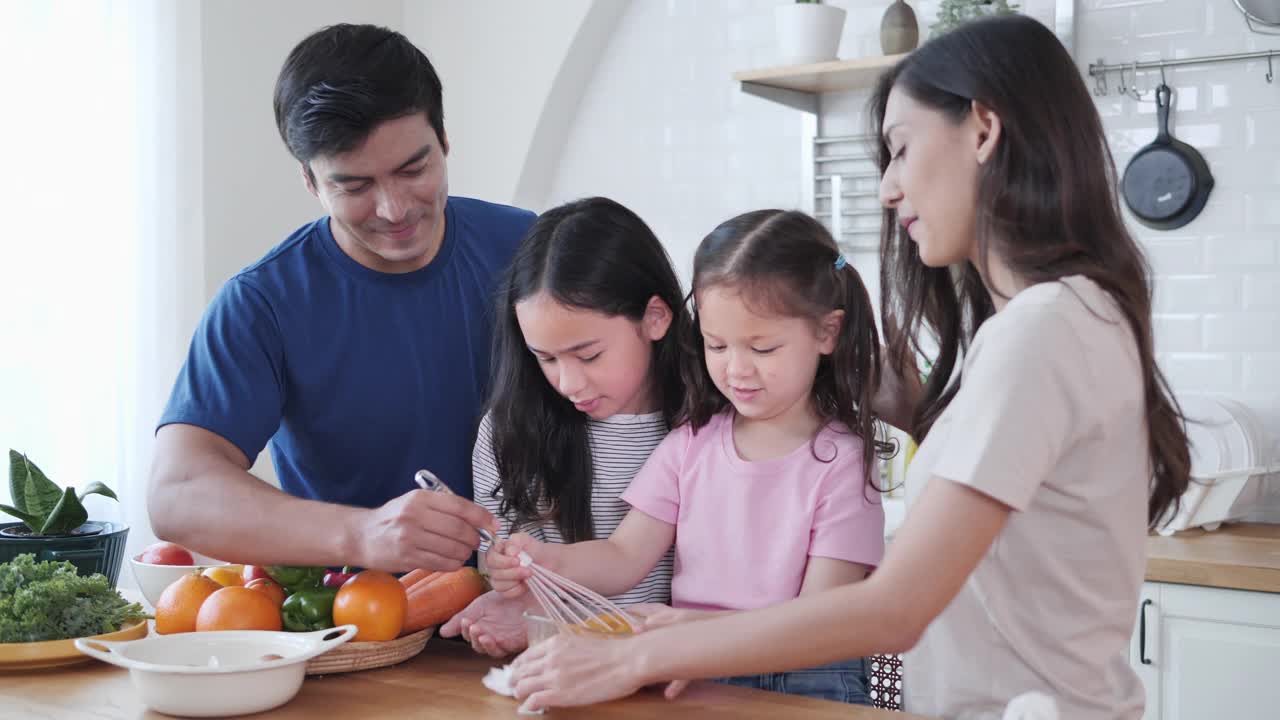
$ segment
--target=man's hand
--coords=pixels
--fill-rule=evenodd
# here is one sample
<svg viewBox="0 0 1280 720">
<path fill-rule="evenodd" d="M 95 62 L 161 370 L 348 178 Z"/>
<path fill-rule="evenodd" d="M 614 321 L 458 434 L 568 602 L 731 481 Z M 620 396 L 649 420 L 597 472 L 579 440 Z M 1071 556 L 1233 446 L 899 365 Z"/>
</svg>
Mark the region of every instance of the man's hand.
<svg viewBox="0 0 1280 720">
<path fill-rule="evenodd" d="M 392 571 L 403 571 L 419 568 L 438 570 L 453 570 L 462 566 L 479 544 L 478 527 L 497 532 L 497 522 L 490 513 L 472 502 L 456 496 L 422 490 L 413 490 L 363 514 L 356 530 L 360 534 L 354 540 L 359 560 L 355 563 L 363 567 Z"/>
<path fill-rule="evenodd" d="M 523 616 L 525 605 L 524 601 L 505 598 L 498 593 L 492 591 L 482 595 L 441 627 L 440 634 L 444 637 L 461 636 L 470 643 L 476 652 L 499 658 L 515 654 L 525 649 L 529 643 Z"/>
</svg>

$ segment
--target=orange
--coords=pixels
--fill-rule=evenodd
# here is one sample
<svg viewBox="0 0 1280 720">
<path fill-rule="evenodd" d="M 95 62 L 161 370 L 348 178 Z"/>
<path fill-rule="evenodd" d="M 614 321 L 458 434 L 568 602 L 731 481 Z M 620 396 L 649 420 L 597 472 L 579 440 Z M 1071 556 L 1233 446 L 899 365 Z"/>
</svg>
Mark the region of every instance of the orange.
<svg viewBox="0 0 1280 720">
<path fill-rule="evenodd" d="M 259 630 L 278 631 L 282 629 L 282 621 L 279 608 L 266 593 L 240 586 L 223 587 L 210 595 L 200 608 L 196 621 L 196 631 L 233 630 Z"/>
<path fill-rule="evenodd" d="M 403 626 L 408 606 L 405 588 L 392 574 L 376 570 L 365 570 L 343 584 L 335 597 L 332 615 L 335 625 L 354 624 L 359 628 L 353 641 L 387 641 L 398 637 Z"/>
<path fill-rule="evenodd" d="M 258 578 L 248 582 L 244 587 L 265 594 L 279 607 L 283 604 L 286 598 L 286 594 L 284 588 L 274 581 L 268 578 Z"/>
<path fill-rule="evenodd" d="M 239 586 L 245 584 L 242 577 L 243 565 L 227 565 L 211 567 L 204 570 L 203 574 L 216 582 L 221 586 L 225 587 L 232 586 Z"/>
<path fill-rule="evenodd" d="M 184 575 L 172 583 L 164 590 L 155 607 L 155 629 L 157 633 L 164 634 L 188 632 L 195 631 L 197 615 L 203 603 L 221 587 L 209 578 L 195 572 Z"/>
</svg>

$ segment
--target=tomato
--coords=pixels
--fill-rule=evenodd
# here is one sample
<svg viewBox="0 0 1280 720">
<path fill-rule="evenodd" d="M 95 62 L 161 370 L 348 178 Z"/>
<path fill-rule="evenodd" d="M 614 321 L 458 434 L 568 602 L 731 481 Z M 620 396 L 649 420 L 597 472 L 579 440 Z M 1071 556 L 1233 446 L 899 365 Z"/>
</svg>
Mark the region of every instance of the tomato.
<svg viewBox="0 0 1280 720">
<path fill-rule="evenodd" d="M 245 565 L 242 572 L 242 581 L 247 586 L 252 581 L 258 579 L 270 579 L 270 576 L 263 567 L 252 565 Z"/>
<path fill-rule="evenodd" d="M 382 571 L 366 570 L 356 575 L 340 587 L 334 600 L 332 617 L 335 625 L 354 624 L 358 629 L 354 641 L 385 641 L 394 639 L 399 636 L 407 613 L 407 597 L 405 589 L 395 576 Z"/>
<path fill-rule="evenodd" d="M 269 578 L 258 578 L 247 581 L 245 585 L 246 588 L 267 594 L 278 607 L 282 605 L 287 597 L 284 588 Z"/>
<path fill-rule="evenodd" d="M 153 544 L 146 548 L 137 558 L 139 562 L 162 565 L 194 565 L 196 560 L 188 550 L 177 544 L 162 541 Z"/>
</svg>

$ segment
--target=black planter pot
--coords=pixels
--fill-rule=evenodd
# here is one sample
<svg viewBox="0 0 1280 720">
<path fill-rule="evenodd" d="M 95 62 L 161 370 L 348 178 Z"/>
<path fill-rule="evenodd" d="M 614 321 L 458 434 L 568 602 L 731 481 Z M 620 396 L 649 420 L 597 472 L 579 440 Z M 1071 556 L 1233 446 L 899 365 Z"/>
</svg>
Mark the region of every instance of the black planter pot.
<svg viewBox="0 0 1280 720">
<path fill-rule="evenodd" d="M 54 536 L 34 536 L 25 534 L 26 526 L 22 523 L 0 523 L 0 562 L 7 562 L 24 553 L 34 554 L 37 561 L 68 561 L 75 565 L 79 574 L 84 575 L 100 573 L 106 576 L 113 587 L 116 585 L 125 552 L 125 547 L 129 528 L 123 524 L 107 521 L 89 521 L 69 534 Z"/>
</svg>

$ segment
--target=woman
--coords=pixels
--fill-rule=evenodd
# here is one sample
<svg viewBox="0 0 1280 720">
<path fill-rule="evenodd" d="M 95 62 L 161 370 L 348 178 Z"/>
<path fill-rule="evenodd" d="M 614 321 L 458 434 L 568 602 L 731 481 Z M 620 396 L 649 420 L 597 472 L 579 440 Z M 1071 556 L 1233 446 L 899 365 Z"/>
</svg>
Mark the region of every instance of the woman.
<svg viewBox="0 0 1280 720">
<path fill-rule="evenodd" d="M 625 641 L 595 641 L 568 635 L 531 650 L 517 661 L 518 694 L 532 707 L 590 703 L 626 694 L 647 683 L 799 668 L 877 652 L 907 652 L 904 704 L 909 711 L 946 717 L 998 717 L 1009 699 L 1032 690 L 1054 696 L 1064 718 L 1138 718 L 1145 703 L 1141 684 L 1127 664 L 1127 647 L 1144 570 L 1145 531 L 1173 507 L 1188 481 L 1189 457 L 1181 415 L 1153 358 L 1150 295 L 1145 259 L 1121 221 L 1115 190 L 1115 172 L 1097 112 L 1070 56 L 1048 30 L 1030 18 L 1014 16 L 975 22 L 923 45 L 883 76 L 871 101 L 883 178 L 882 310 L 891 364 L 903 376 L 914 372 L 911 356 L 936 341 L 932 372 L 906 423 L 921 444 L 906 479 L 910 510 L 877 572 L 862 582 L 761 610 L 654 630 Z"/>
</svg>

